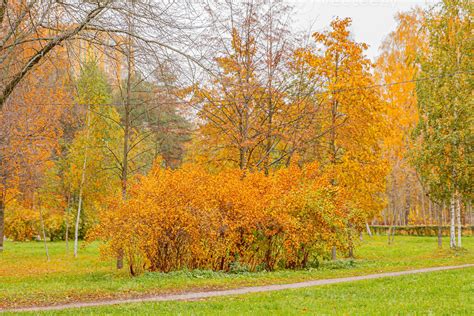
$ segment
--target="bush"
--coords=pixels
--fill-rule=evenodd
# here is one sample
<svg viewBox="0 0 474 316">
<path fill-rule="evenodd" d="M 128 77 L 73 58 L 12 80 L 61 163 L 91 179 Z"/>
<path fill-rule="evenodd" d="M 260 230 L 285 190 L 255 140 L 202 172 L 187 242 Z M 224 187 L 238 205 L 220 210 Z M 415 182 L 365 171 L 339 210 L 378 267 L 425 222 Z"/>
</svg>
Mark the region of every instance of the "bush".
<svg viewBox="0 0 474 316">
<path fill-rule="evenodd" d="M 6 237 L 15 241 L 23 241 L 32 240 L 39 235 L 40 227 L 40 221 L 39 212 L 29 208 L 25 207 L 16 201 L 15 200 L 8 204 L 8 208 L 5 213 L 5 235 Z"/>
<path fill-rule="evenodd" d="M 22 241 L 33 240 L 37 238 L 42 238 L 40 214 L 38 209 L 28 207 L 23 204 L 27 204 L 14 200 L 7 205 L 8 207 L 5 213 L 5 235 L 6 237 L 15 241 Z M 46 236 L 51 240 L 63 240 L 64 238 L 65 226 L 63 214 L 57 212 L 57 211 L 43 208 L 43 217 Z"/>
<path fill-rule="evenodd" d="M 129 197 L 125 203 L 119 198 L 112 200 L 107 210 L 100 214 L 100 224 L 94 228 L 90 237 L 105 240 L 106 244 L 101 251 L 113 257 L 123 250 L 132 275 L 144 271 L 169 271 L 183 269 L 198 269 L 252 271 L 258 269 L 273 270 L 279 267 L 292 268 L 304 268 L 318 257 L 329 254 L 332 245 L 345 252 L 351 244 L 350 233 L 355 225 L 347 225 L 355 218 L 343 202 L 343 194 L 332 187 L 327 180 L 318 173 L 316 166 L 310 165 L 303 168 L 293 166 L 266 176 L 262 173 L 244 173 L 238 169 L 212 174 L 195 165 L 189 165 L 177 170 L 154 168 L 148 176 L 142 178 L 129 190 Z"/>
</svg>

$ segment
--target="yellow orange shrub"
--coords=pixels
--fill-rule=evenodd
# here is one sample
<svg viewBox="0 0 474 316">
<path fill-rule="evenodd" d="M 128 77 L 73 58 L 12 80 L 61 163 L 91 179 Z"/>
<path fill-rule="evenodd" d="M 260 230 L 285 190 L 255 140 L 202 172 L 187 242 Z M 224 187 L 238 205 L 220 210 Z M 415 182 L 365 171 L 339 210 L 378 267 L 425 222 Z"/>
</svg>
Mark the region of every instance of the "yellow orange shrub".
<svg viewBox="0 0 474 316">
<path fill-rule="evenodd" d="M 123 250 L 132 275 L 143 270 L 156 271 L 168 271 L 185 268 L 196 269 L 231 270 L 236 264 L 249 270 L 261 268 L 272 270 L 279 267 L 295 268 L 306 266 L 309 262 L 328 254 L 331 247 L 335 246 L 344 251 L 349 247 L 350 214 L 343 201 L 343 194 L 330 185 L 328 180 L 319 174 L 317 166 L 309 165 L 302 168 L 295 166 L 280 170 L 266 176 L 262 173 L 246 173 L 233 169 L 213 174 L 196 165 L 187 165 L 177 170 L 172 170 L 155 167 L 148 176 L 143 177 L 130 189 L 128 199 L 124 202 L 117 198 L 100 214 L 100 224 L 92 230 L 91 237 L 106 241 L 103 252 L 112 256 Z"/>
<path fill-rule="evenodd" d="M 5 236 L 10 239 L 17 241 L 24 241 L 33 239 L 39 235 L 40 227 L 40 218 L 38 212 L 30 208 L 26 207 L 19 203 L 14 199 L 10 204 L 7 212 L 5 218 Z"/>
</svg>

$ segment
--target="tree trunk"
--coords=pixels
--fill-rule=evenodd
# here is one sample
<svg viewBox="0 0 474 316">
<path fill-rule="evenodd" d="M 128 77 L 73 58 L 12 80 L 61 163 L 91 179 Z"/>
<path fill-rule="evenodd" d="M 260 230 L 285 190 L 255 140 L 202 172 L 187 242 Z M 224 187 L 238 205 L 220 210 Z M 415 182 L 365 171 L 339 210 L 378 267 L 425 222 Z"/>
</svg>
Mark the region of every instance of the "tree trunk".
<svg viewBox="0 0 474 316">
<path fill-rule="evenodd" d="M 82 205 L 83 182 L 81 179 L 81 184 L 79 196 L 78 207 L 75 224 L 74 243 L 74 257 L 77 257 L 78 247 L 78 240 L 79 228 Z M 83 170 L 83 175 L 82 179 L 83 179 L 85 174 L 85 170 Z M 84 165 L 85 167 L 86 160 L 84 160 Z"/>
<path fill-rule="evenodd" d="M 472 205 L 470 199 L 467 203 L 467 213 L 469 214 L 470 224 L 472 227 L 474 224 L 474 212 L 472 210 Z"/>
<path fill-rule="evenodd" d="M 78 239 L 80 219 L 82 209 L 83 199 L 83 190 L 85 182 L 86 176 L 86 171 L 88 155 L 88 151 L 90 131 L 90 109 L 91 105 L 89 103 L 87 107 L 86 118 L 86 146 L 84 150 L 84 158 L 83 162 L 79 192 L 78 208 L 77 211 L 75 224 L 74 245 L 74 257 L 77 258 L 78 246 Z"/>
<path fill-rule="evenodd" d="M 434 217 L 432 213 L 433 213 L 432 210 L 433 212 L 432 207 L 432 203 L 430 198 L 428 201 L 428 207 L 429 219 L 429 223 L 430 225 L 434 223 L 433 219 Z"/>
<path fill-rule="evenodd" d="M 442 218 L 442 214 L 444 207 L 444 203 L 442 207 L 438 207 L 438 248 L 442 249 L 442 224 L 443 226 Z"/>
<path fill-rule="evenodd" d="M 425 198 L 425 194 L 423 190 L 422 189 L 421 196 L 422 208 L 422 212 L 423 224 L 426 225 L 427 225 L 426 214 Z"/>
<path fill-rule="evenodd" d="M 387 239 L 389 246 L 391 243 L 391 237 L 392 225 L 390 225 L 387 231 L 387 238 L 389 239 Z"/>
<path fill-rule="evenodd" d="M 71 190 L 69 190 L 67 198 L 67 205 L 65 217 L 65 236 L 66 252 L 69 252 L 69 219 L 71 203 Z"/>
<path fill-rule="evenodd" d="M 445 213 L 446 207 L 444 203 L 443 202 L 443 206 L 441 210 L 441 225 L 443 226 L 446 220 Z"/>
<path fill-rule="evenodd" d="M 411 206 L 411 201 L 409 195 L 407 195 L 406 198 L 406 203 L 404 215 L 403 220 L 404 220 L 404 224 L 405 226 L 409 224 L 409 218 Z"/>
<path fill-rule="evenodd" d="M 272 96 L 272 73 L 273 72 L 269 71 L 268 88 L 268 95 L 269 93 L 268 102 L 268 118 L 267 116 L 268 122 L 266 139 L 266 147 L 264 155 L 264 171 L 265 175 L 269 176 L 270 162 L 270 158 L 273 145 L 272 143 L 273 121 L 274 108 Z M 272 53 L 272 49 L 270 47 L 270 54 Z M 274 42 L 269 43 L 272 45 Z M 272 57 L 269 58 L 272 59 Z"/>
<path fill-rule="evenodd" d="M 367 221 L 366 222 L 366 226 L 367 232 L 370 237 L 372 237 L 372 233 L 369 225 Z"/>
<path fill-rule="evenodd" d="M 456 246 L 455 224 L 455 213 L 456 203 L 454 194 L 452 194 L 450 201 L 450 248 L 455 248 Z"/>
<path fill-rule="evenodd" d="M 331 252 L 332 258 L 333 261 L 337 260 L 337 257 L 336 248 L 334 245 L 332 248 L 332 254 Z"/>
<path fill-rule="evenodd" d="M 122 188 L 122 200 L 126 200 L 127 195 L 128 177 L 128 165 L 129 143 L 131 124 L 131 104 L 132 82 L 132 39 L 131 35 L 128 36 L 127 59 L 127 70 L 126 89 L 126 93 L 124 117 L 124 136 L 123 149 L 121 182 Z M 123 268 L 124 250 L 119 248 L 117 255 L 116 268 L 121 269 Z M 128 29 L 130 34 L 133 34 L 134 29 L 132 19 L 130 15 L 128 17 Z M 134 10 L 134 2 L 132 2 L 132 10 Z"/>
<path fill-rule="evenodd" d="M 244 146 L 239 148 L 239 167 L 241 170 L 245 170 L 247 167 L 247 147 Z"/>
<path fill-rule="evenodd" d="M 349 228 L 348 233 L 348 247 L 349 245 L 348 254 L 349 258 L 353 258 L 354 257 L 353 252 L 353 244 L 354 246 L 353 239 L 353 233 L 352 229 L 353 227 L 351 223 L 349 223 L 348 228 Z"/>
<path fill-rule="evenodd" d="M 49 253 L 47 244 L 46 240 L 46 236 L 44 222 L 43 215 L 42 211 L 41 204 L 38 205 L 40 215 L 40 219 L 42 232 L 44 244 L 46 256 L 47 257 L 47 261 L 50 261 Z"/>
<path fill-rule="evenodd" d="M 5 206 L 4 195 L 2 194 L 0 194 L 0 252 L 4 251 L 3 250 L 4 240 L 4 224 Z"/>
<path fill-rule="evenodd" d="M 457 227 L 458 228 L 457 235 L 457 247 L 461 248 L 462 246 L 462 228 L 461 209 L 461 200 L 459 196 L 459 194 L 456 198 L 456 209 Z"/>
</svg>

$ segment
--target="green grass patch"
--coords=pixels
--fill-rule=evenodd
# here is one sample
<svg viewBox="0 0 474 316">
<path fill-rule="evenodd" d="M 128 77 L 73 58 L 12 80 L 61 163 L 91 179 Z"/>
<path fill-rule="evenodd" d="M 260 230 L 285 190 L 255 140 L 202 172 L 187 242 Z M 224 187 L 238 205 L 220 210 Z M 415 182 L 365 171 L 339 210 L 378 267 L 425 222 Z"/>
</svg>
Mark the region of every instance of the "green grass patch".
<svg viewBox="0 0 474 316">
<path fill-rule="evenodd" d="M 474 268 L 435 272 L 377 279 L 291 290 L 208 299 L 202 301 L 125 304 L 109 306 L 37 313 L 39 315 L 160 315 L 471 315 L 474 308 Z"/>
<path fill-rule="evenodd" d="M 313 279 L 332 278 L 411 269 L 434 266 L 453 265 L 474 262 L 474 237 L 464 237 L 465 250 L 460 251 L 442 250 L 437 249 L 436 237 L 420 237 L 402 236 L 396 237 L 394 245 L 387 245 L 386 237 L 377 236 L 372 238 L 366 237 L 357 249 L 355 261 L 344 260 L 333 263 L 325 263 L 320 268 L 295 271 L 284 270 L 272 272 L 243 273 L 227 273 L 207 271 L 181 271 L 169 273 L 146 273 L 138 277 L 132 278 L 124 271 L 117 271 L 113 260 L 101 260 L 98 251 L 98 244 L 91 244 L 81 250 L 78 258 L 74 259 L 71 252 L 66 253 L 64 242 L 49 243 L 51 261 L 47 261 L 44 252 L 44 244 L 37 242 L 14 243 L 10 241 L 6 243 L 4 252 L 0 254 L 0 307 L 7 307 L 41 305 L 124 297 L 203 290 L 231 288 L 245 286 L 295 282 Z"/>
</svg>

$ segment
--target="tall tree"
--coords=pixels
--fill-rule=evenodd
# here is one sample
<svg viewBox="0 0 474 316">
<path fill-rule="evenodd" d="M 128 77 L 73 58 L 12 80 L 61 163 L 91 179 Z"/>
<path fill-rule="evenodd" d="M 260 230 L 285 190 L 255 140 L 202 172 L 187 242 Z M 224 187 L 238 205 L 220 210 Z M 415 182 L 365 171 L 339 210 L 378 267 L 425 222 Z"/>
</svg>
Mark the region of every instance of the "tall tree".
<svg viewBox="0 0 474 316">
<path fill-rule="evenodd" d="M 316 92 L 316 97 L 322 101 L 322 111 L 317 122 L 317 135 L 320 139 L 318 151 L 318 155 L 322 165 L 332 175 L 334 184 L 342 187 L 350 192 L 348 197 L 352 202 L 355 209 L 363 210 L 366 216 L 374 214 L 383 204 L 380 194 L 385 187 L 385 180 L 387 165 L 382 155 L 381 147 L 386 127 L 384 105 L 377 90 L 365 88 L 374 84 L 374 78 L 371 72 L 372 66 L 370 61 L 364 56 L 365 44 L 355 42 L 351 39 L 349 29 L 351 20 L 347 18 L 332 21 L 330 30 L 322 33 L 316 32 L 313 36 L 316 45 L 312 48 L 304 49 L 297 51 L 299 62 L 306 64 L 311 70 L 310 76 L 321 83 L 321 90 Z"/>
<path fill-rule="evenodd" d="M 399 220 L 399 224 L 407 224 L 410 217 L 417 209 L 421 209 L 423 217 L 423 223 L 428 224 L 431 219 L 427 214 L 428 203 L 424 203 L 426 194 L 419 182 L 416 172 L 407 159 L 408 153 L 412 140 L 410 136 L 418 120 L 418 114 L 415 87 L 415 82 L 418 72 L 417 55 L 427 49 L 426 31 L 424 27 L 424 12 L 420 9 L 415 9 L 409 12 L 396 14 L 396 19 L 398 23 L 397 28 L 387 36 L 381 47 L 381 52 L 376 61 L 376 76 L 382 86 L 380 90 L 385 101 L 389 127 L 384 143 L 384 154 L 390 162 L 391 171 L 388 177 L 387 189 L 388 205 L 383 211 L 383 223 L 396 225 L 395 220 Z"/>
<path fill-rule="evenodd" d="M 61 55 L 56 55 L 56 64 L 46 63 L 35 69 L 34 76 L 25 79 L 17 88 L 0 112 L 0 251 L 3 245 L 4 216 L 7 203 L 6 197 L 9 190 L 16 191 L 24 202 L 32 203 L 34 192 L 41 184 L 43 174 L 46 169 L 46 163 L 58 148 L 62 130 L 60 122 L 60 118 L 63 112 L 71 102 L 64 62 Z"/>
<path fill-rule="evenodd" d="M 474 65 L 472 54 L 474 47 L 471 22 L 472 6 L 468 1 L 447 0 L 432 9 L 428 17 L 426 25 L 429 35 L 429 51 L 420 56 L 421 64 L 421 69 L 417 86 L 417 97 L 420 116 L 415 135 L 419 140 L 413 151 L 414 163 L 422 179 L 434 198 L 445 203 L 450 206 L 450 248 L 461 247 L 461 234 L 460 199 L 469 201 L 472 197 L 473 162 L 472 145 L 473 134 L 472 119 L 474 105 L 472 96 L 473 86 L 472 70 Z M 457 223 L 458 229 L 458 239 L 456 244 L 455 227 Z"/>
<path fill-rule="evenodd" d="M 100 185 L 107 189 L 108 177 L 104 170 L 110 169 L 111 161 L 110 154 L 104 148 L 112 143 L 116 142 L 116 138 L 120 137 L 121 132 L 114 123 L 106 120 L 103 117 L 119 120 L 119 116 L 115 108 L 111 106 L 111 91 L 104 75 L 98 68 L 95 62 L 91 61 L 85 64 L 77 83 L 77 94 L 76 102 L 85 109 L 84 128 L 78 132 L 69 150 L 68 162 L 70 168 L 68 177 L 70 181 L 70 187 L 77 192 L 78 201 L 74 234 L 74 256 L 77 257 L 80 219 L 84 203 L 84 193 L 97 191 L 97 185 L 98 179 L 102 180 Z"/>
<path fill-rule="evenodd" d="M 352 229 L 362 230 L 365 222 L 376 214 L 384 205 L 382 193 L 385 189 L 385 182 L 388 166 L 382 155 L 381 145 L 386 128 L 384 104 L 377 91 L 365 88 L 374 84 L 371 62 L 363 55 L 367 45 L 362 43 L 357 43 L 351 39 L 349 29 L 351 22 L 350 18 L 342 19 L 332 20 L 330 31 L 313 33 L 314 45 L 296 51 L 296 60 L 307 68 L 309 77 L 321 83 L 315 93 L 315 98 L 320 100 L 321 107 L 313 126 L 308 130 L 316 141 L 312 143 L 317 146 L 315 153 L 324 171 L 330 177 L 332 185 L 345 192 L 349 207 L 347 238 L 352 242 Z M 336 247 L 339 241 L 334 239 L 332 257 L 336 260 Z M 352 246 L 348 253 L 352 256 Z"/>
<path fill-rule="evenodd" d="M 195 87 L 193 102 L 201 119 L 193 153 L 195 161 L 201 159 L 213 166 L 236 166 L 242 169 L 264 170 L 267 175 L 270 168 L 281 165 L 285 157 L 290 156 L 288 136 L 297 127 L 298 115 L 289 101 L 287 92 L 291 84 L 288 60 L 291 54 L 293 44 L 291 39 L 288 25 L 290 8 L 280 1 L 251 1 L 240 3 L 228 2 L 217 9 L 220 14 L 228 14 L 228 23 L 221 24 L 221 20 L 213 21 L 217 35 L 210 44 L 216 46 L 217 55 L 215 59 L 215 74 L 210 81 Z M 211 10 L 211 18 L 216 13 Z"/>
</svg>

